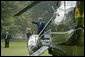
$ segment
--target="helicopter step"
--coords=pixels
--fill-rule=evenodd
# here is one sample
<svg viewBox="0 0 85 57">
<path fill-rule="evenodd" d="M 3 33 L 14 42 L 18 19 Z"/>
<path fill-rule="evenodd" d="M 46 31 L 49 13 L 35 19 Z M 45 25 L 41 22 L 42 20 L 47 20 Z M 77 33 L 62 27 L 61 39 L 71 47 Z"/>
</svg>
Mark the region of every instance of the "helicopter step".
<svg viewBox="0 0 85 57">
<path fill-rule="evenodd" d="M 48 46 L 42 46 L 42 47 L 32 54 L 31 56 L 37 56 L 41 54 L 48 49 Z"/>
<path fill-rule="evenodd" d="M 51 36 L 49 34 L 45 34 L 44 37 L 44 38 L 45 39 L 41 40 L 42 45 L 47 46 L 51 45 L 50 44 L 50 40 Z"/>
<path fill-rule="evenodd" d="M 50 40 L 41 40 L 42 45 L 47 46 L 51 45 L 50 44 Z"/>
</svg>

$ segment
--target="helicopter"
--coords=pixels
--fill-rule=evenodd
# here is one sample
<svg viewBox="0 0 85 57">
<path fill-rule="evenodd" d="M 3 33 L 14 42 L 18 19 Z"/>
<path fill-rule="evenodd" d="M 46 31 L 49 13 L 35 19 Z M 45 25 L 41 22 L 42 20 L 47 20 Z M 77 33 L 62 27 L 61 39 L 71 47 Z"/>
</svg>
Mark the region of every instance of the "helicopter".
<svg viewBox="0 0 85 57">
<path fill-rule="evenodd" d="M 28 44 L 29 48 L 28 48 L 31 53 L 30 56 L 38 56 L 44 52 L 46 50 L 48 50 L 48 53 L 54 56 L 79 56 L 77 55 L 81 56 L 79 55 L 83 56 L 84 54 L 84 52 L 82 51 L 81 52 L 77 50 L 79 50 L 79 46 L 80 48 L 81 46 L 83 51 L 84 45 L 84 40 L 81 40 L 81 37 L 83 37 L 83 34 L 82 34 L 84 31 L 84 2 L 82 1 L 76 1 L 74 6 L 71 5 L 70 7 L 66 6 L 67 4 L 68 3 L 64 1 L 63 4 L 60 0 L 58 3 L 59 3 L 58 6 L 60 6 L 56 9 L 55 10 L 53 6 L 51 6 L 54 11 L 54 13 L 50 19 L 48 21 L 45 26 L 42 30 L 38 35 L 36 34 L 34 34 L 29 37 Z M 34 6 L 35 6 L 41 2 L 43 1 L 32 1 L 32 2 L 31 4 L 27 6 L 23 9 L 17 13 L 16 12 L 15 16 L 19 16 L 26 11 Z M 46 40 L 42 40 L 40 34 L 47 28 L 50 23 L 52 23 L 53 21 L 53 25 L 58 28 L 60 29 L 56 29 L 56 31 L 54 32 L 50 30 L 52 29 L 50 29 L 43 34 L 45 36 L 43 37 L 47 39 Z M 70 28 L 67 30 L 69 31 L 65 30 L 62 30 L 66 27 Z M 75 23 L 73 24 L 72 26 L 70 22 L 74 23 L 73 22 Z M 64 28 L 59 26 L 65 26 L 65 27 Z M 64 25 L 68 25 L 66 26 Z M 83 54 L 81 54 L 82 52 Z M 69 6 L 69 3 L 68 4 Z M 64 5 L 61 5 L 62 4 Z M 70 20 L 72 21 L 69 21 Z M 56 37 L 53 37 L 54 36 Z"/>
</svg>

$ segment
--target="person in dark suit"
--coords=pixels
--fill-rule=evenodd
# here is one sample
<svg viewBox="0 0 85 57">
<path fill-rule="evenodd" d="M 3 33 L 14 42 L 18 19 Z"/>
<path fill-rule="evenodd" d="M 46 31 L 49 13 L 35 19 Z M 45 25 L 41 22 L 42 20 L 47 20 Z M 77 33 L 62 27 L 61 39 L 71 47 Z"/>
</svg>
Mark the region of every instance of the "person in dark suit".
<svg viewBox="0 0 85 57">
<path fill-rule="evenodd" d="M 38 28 L 37 33 L 38 35 L 42 30 L 44 28 L 45 24 L 42 19 L 41 17 L 40 17 L 37 22 L 33 22 L 35 21 L 31 22 L 37 25 L 37 30 Z M 44 34 L 44 30 L 41 34 L 41 35 Z M 40 37 L 43 38 L 45 36 Z"/>
<path fill-rule="evenodd" d="M 5 48 L 9 48 L 9 36 L 8 32 L 6 32 L 5 43 Z"/>
</svg>

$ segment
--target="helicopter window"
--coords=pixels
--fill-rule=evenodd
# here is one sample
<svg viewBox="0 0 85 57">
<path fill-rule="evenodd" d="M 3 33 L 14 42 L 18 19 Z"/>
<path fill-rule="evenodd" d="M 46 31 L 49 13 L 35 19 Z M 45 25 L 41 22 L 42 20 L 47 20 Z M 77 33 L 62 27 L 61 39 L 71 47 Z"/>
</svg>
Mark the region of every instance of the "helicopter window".
<svg viewBox="0 0 85 57">
<path fill-rule="evenodd" d="M 76 1 L 61 1 L 61 8 L 63 9 L 67 8 L 66 9 L 73 7 L 76 7 Z M 65 3 L 65 4 L 64 5 L 64 3 Z"/>
<path fill-rule="evenodd" d="M 66 6 L 75 7 L 76 7 L 76 1 L 66 1 Z"/>
<path fill-rule="evenodd" d="M 66 31 L 69 30 L 75 27 L 74 26 L 76 25 L 74 21 L 74 8 L 76 6 L 76 2 L 74 1 L 74 2 L 71 2 L 70 3 L 68 1 L 66 2 L 66 6 L 67 8 L 64 7 L 64 2 L 63 1 L 61 2 L 61 6 L 58 8 L 56 13 L 58 13 L 60 16 L 58 16 L 56 15 L 56 18 L 55 18 L 53 23 L 57 24 L 55 25 L 55 29 L 56 31 Z M 74 5 L 71 4 L 75 3 Z M 70 4 L 70 5 L 69 5 Z M 66 10 L 66 11 L 65 11 Z"/>
<path fill-rule="evenodd" d="M 57 13 L 60 15 L 56 16 L 55 21 L 55 23 L 60 22 L 64 19 L 65 13 L 64 0 L 63 2 L 62 0 L 61 5 L 57 10 Z M 71 2 L 67 1 L 66 2 L 66 7 L 67 5 L 66 10 L 69 8 L 74 7 L 75 7 L 76 3 L 76 1 L 69 1 Z"/>
</svg>

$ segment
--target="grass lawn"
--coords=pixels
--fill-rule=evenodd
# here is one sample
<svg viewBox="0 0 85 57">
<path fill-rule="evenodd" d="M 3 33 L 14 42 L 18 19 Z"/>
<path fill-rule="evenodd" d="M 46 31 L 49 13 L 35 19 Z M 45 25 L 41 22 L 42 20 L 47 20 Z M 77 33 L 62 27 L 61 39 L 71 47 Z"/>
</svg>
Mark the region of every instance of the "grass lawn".
<svg viewBox="0 0 85 57">
<path fill-rule="evenodd" d="M 28 54 L 28 49 L 27 49 L 27 41 L 26 40 L 11 40 L 9 44 L 9 48 L 5 48 L 5 43 L 4 43 L 4 40 L 1 40 L 1 56 L 29 56 L 29 54 Z M 80 45 L 75 45 L 75 46 L 61 46 L 61 48 L 66 52 L 67 55 L 69 55 L 69 56 L 84 56 L 84 36 L 80 39 L 79 43 Z M 58 39 L 60 41 L 62 40 L 63 41 L 63 39 L 62 38 L 60 39 L 56 36 L 54 37 L 53 42 L 58 42 Z M 52 56 L 48 53 L 48 50 L 44 52 L 43 54 L 40 55 L 40 56 Z M 57 39 L 55 40 L 55 39 Z M 63 37 L 63 36 L 62 36 Z"/>
<path fill-rule="evenodd" d="M 27 42 L 23 40 L 19 41 L 21 40 L 10 41 L 9 46 L 9 48 L 5 48 L 5 45 L 4 40 L 1 40 L 1 56 L 28 56 L 29 54 L 28 55 L 27 44 L 26 46 Z M 42 54 L 40 55 L 43 56 L 49 56 L 48 51 L 47 51 Z"/>
</svg>

